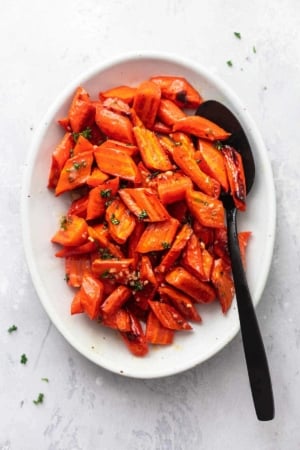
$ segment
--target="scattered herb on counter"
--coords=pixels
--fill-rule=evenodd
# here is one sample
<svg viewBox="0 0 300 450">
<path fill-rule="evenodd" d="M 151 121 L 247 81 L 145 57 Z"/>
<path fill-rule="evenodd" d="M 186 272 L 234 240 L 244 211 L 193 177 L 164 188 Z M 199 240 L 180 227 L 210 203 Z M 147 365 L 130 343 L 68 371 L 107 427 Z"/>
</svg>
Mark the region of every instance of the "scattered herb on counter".
<svg viewBox="0 0 300 450">
<path fill-rule="evenodd" d="M 18 329 L 16 325 L 13 325 L 9 327 L 7 331 L 9 332 L 7 333 L 12 333 L 13 332 L 18 330 L 16 329 Z"/>
<path fill-rule="evenodd" d="M 230 60 L 229 60 L 226 62 L 229 67 L 232 67 L 233 65 L 232 61 Z"/>
<path fill-rule="evenodd" d="M 25 365 L 27 363 L 28 359 L 26 355 L 26 354 L 23 353 L 21 356 L 20 361 L 20 363 Z"/>
<path fill-rule="evenodd" d="M 42 381 L 49 383 L 49 379 L 46 377 L 41 378 Z"/>
<path fill-rule="evenodd" d="M 252 49 L 254 54 L 255 52 L 256 54 L 256 47 L 254 45 Z"/>
<path fill-rule="evenodd" d="M 241 33 L 239 32 L 234 32 L 234 36 L 239 39 L 241 39 Z"/>
<path fill-rule="evenodd" d="M 33 403 L 36 405 L 43 403 L 44 399 L 44 395 L 43 393 L 39 393 L 37 399 L 32 401 L 34 402 Z"/>
</svg>

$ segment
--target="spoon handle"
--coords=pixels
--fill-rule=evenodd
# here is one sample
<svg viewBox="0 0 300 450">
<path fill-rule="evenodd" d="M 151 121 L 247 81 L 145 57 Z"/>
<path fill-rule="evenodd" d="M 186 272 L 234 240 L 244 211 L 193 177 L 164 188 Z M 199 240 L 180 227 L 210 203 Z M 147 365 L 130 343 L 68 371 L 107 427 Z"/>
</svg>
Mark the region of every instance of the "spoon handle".
<svg viewBox="0 0 300 450">
<path fill-rule="evenodd" d="M 236 220 L 237 211 L 235 207 L 227 209 L 227 223 L 228 243 L 232 266 L 232 270 L 234 282 L 239 315 L 241 332 L 249 379 L 257 417 L 260 420 L 265 421 L 274 419 L 274 403 L 271 380 L 264 346 L 246 278 L 241 258 L 238 239 Z"/>
</svg>

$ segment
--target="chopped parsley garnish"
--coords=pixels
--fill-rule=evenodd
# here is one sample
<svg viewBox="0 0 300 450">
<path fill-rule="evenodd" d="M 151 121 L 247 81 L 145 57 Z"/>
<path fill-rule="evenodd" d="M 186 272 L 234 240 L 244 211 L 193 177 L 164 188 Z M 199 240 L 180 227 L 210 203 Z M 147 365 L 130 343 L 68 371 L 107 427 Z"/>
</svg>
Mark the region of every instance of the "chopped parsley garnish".
<svg viewBox="0 0 300 450">
<path fill-rule="evenodd" d="M 110 217 L 110 221 L 113 225 L 117 225 L 120 224 L 120 220 L 116 218 L 115 214 L 112 214 L 111 219 Z"/>
<path fill-rule="evenodd" d="M 217 150 L 221 150 L 223 147 L 224 146 L 222 142 L 218 140 L 214 142 L 214 146 Z"/>
<path fill-rule="evenodd" d="M 65 275 L 64 280 L 68 283 L 70 279 L 70 277 L 68 273 L 65 273 Z"/>
<path fill-rule="evenodd" d="M 171 244 L 169 242 L 165 242 L 165 241 L 161 243 L 162 247 L 165 249 L 170 249 L 171 248 Z"/>
<path fill-rule="evenodd" d="M 241 39 L 241 33 L 239 32 L 234 32 L 234 36 L 239 39 Z"/>
<path fill-rule="evenodd" d="M 86 129 L 80 132 L 76 133 L 74 131 L 73 136 L 73 138 L 76 143 L 78 139 L 81 135 L 82 136 L 87 139 L 90 139 L 92 137 L 91 132 L 92 131 L 91 128 L 86 128 Z"/>
<path fill-rule="evenodd" d="M 64 230 L 65 231 L 66 231 L 68 223 L 68 220 L 66 216 L 62 216 L 60 222 L 60 228 Z"/>
<path fill-rule="evenodd" d="M 229 67 L 232 67 L 233 65 L 232 61 L 230 60 L 229 60 L 226 62 Z"/>
<path fill-rule="evenodd" d="M 148 214 L 146 210 L 144 208 L 138 215 L 138 220 L 142 221 L 143 220 L 147 218 L 148 218 Z"/>
<path fill-rule="evenodd" d="M 256 54 L 256 47 L 254 45 L 252 49 L 254 54 L 255 52 Z"/>
<path fill-rule="evenodd" d="M 100 257 L 102 260 L 113 259 L 114 257 L 109 250 L 110 249 L 104 248 L 100 248 L 99 251 Z"/>
<path fill-rule="evenodd" d="M 151 173 L 146 177 L 149 178 L 150 180 L 158 176 L 161 172 L 160 171 L 156 171 Z"/>
<path fill-rule="evenodd" d="M 86 167 L 87 164 L 85 160 L 84 160 L 80 162 L 75 162 L 74 161 L 73 166 L 75 170 L 80 170 L 82 168 Z"/>
<path fill-rule="evenodd" d="M 110 189 L 102 189 L 100 192 L 100 196 L 103 198 L 109 198 L 111 196 L 112 190 Z"/>
<path fill-rule="evenodd" d="M 43 403 L 44 399 L 44 395 L 43 393 L 39 393 L 37 399 L 32 401 L 34 402 L 33 403 L 36 405 Z"/>
<path fill-rule="evenodd" d="M 113 278 L 113 275 L 111 274 L 109 269 L 105 270 L 101 275 L 101 278 L 106 279 Z"/>
<path fill-rule="evenodd" d="M 133 291 L 139 291 L 143 290 L 144 285 L 142 281 L 140 280 L 132 280 L 130 283 L 130 287 L 131 287 Z"/>
<path fill-rule="evenodd" d="M 46 377 L 41 378 L 42 381 L 49 383 L 49 379 Z"/>
<path fill-rule="evenodd" d="M 20 363 L 25 365 L 27 363 L 28 359 L 26 355 L 27 354 L 22 354 L 20 359 Z"/>
<path fill-rule="evenodd" d="M 9 332 L 7 333 L 11 333 L 17 330 L 18 329 L 16 325 L 13 325 L 9 327 L 7 331 Z"/>
</svg>

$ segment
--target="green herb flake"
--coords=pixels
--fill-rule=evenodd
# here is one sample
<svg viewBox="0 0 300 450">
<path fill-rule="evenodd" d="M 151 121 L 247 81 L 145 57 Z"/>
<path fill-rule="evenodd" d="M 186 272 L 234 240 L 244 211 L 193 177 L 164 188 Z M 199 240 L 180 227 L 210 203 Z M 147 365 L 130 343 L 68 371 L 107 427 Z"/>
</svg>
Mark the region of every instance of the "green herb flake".
<svg viewBox="0 0 300 450">
<path fill-rule="evenodd" d="M 102 189 L 100 192 L 101 199 L 102 198 L 109 198 L 111 196 L 112 190 L 110 189 Z"/>
<path fill-rule="evenodd" d="M 65 273 L 65 275 L 64 280 L 68 283 L 70 279 L 70 277 L 68 273 Z"/>
<path fill-rule="evenodd" d="M 67 230 L 68 220 L 66 216 L 62 216 L 60 220 L 60 228 L 65 231 Z"/>
<path fill-rule="evenodd" d="M 86 167 L 87 164 L 85 160 L 80 161 L 82 162 L 74 162 L 73 165 L 74 169 L 78 171 L 79 170 L 82 168 Z"/>
<path fill-rule="evenodd" d="M 230 68 L 231 66 L 232 68 L 233 64 L 231 60 L 227 60 L 226 63 Z"/>
<path fill-rule="evenodd" d="M 110 217 L 110 221 L 113 225 L 117 225 L 120 224 L 120 220 L 116 218 L 115 214 L 112 214 L 111 219 Z"/>
<path fill-rule="evenodd" d="M 44 395 L 43 393 L 39 393 L 37 399 L 32 401 L 34 402 L 33 403 L 36 405 L 43 403 L 44 399 Z"/>
<path fill-rule="evenodd" d="M 113 278 L 113 275 L 111 274 L 109 269 L 105 270 L 101 275 L 101 278 L 105 279 L 109 279 Z"/>
<path fill-rule="evenodd" d="M 161 243 L 162 247 L 165 249 L 170 249 L 171 248 L 171 244 L 169 242 L 165 242 L 165 241 Z"/>
<path fill-rule="evenodd" d="M 214 147 L 218 150 L 222 150 L 222 149 L 224 146 L 222 142 L 218 140 L 214 142 Z"/>
<path fill-rule="evenodd" d="M 147 218 L 148 218 L 148 214 L 146 210 L 144 208 L 138 215 L 138 220 L 141 221 Z"/>
<path fill-rule="evenodd" d="M 18 329 L 16 325 L 13 325 L 9 327 L 7 331 L 9 332 L 7 333 L 12 333 L 13 332 L 18 330 L 16 329 Z"/>
<path fill-rule="evenodd" d="M 239 32 L 234 32 L 234 36 L 239 39 L 241 39 L 241 33 Z"/>
<path fill-rule="evenodd" d="M 254 54 L 255 53 L 258 51 L 256 51 L 256 47 L 254 45 L 252 49 Z"/>
<path fill-rule="evenodd" d="M 43 377 L 42 379 L 41 377 L 41 381 L 43 381 L 49 383 L 49 379 L 47 377 Z"/>
<path fill-rule="evenodd" d="M 151 173 L 147 176 L 148 179 L 151 180 L 157 177 L 161 172 L 159 171 L 155 171 Z"/>
<path fill-rule="evenodd" d="M 80 132 L 76 133 L 75 131 L 73 134 L 73 138 L 76 143 L 78 139 L 81 135 L 82 136 L 87 139 L 91 139 L 92 135 L 92 131 L 89 127 L 84 130 Z"/>
<path fill-rule="evenodd" d="M 100 248 L 99 251 L 100 258 L 103 260 L 112 259 L 114 259 L 114 257 L 110 251 L 108 250 L 110 249 L 104 248 Z"/>
<path fill-rule="evenodd" d="M 130 286 L 132 289 L 132 290 L 136 292 L 139 291 L 143 290 L 144 286 L 143 282 L 141 280 L 137 279 L 138 280 L 133 280 L 130 282 Z"/>
<path fill-rule="evenodd" d="M 27 363 L 28 359 L 26 355 L 27 354 L 22 354 L 20 359 L 20 363 L 25 365 Z"/>
</svg>

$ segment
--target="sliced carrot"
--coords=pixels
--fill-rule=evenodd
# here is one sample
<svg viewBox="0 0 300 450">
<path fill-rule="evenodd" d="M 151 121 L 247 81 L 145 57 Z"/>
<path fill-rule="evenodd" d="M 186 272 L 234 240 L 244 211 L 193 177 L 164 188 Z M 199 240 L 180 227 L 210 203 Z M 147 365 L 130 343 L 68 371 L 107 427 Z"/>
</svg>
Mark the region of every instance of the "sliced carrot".
<svg viewBox="0 0 300 450">
<path fill-rule="evenodd" d="M 65 192 L 72 190 L 86 183 L 87 179 L 90 174 L 93 161 L 93 152 L 84 152 L 86 153 L 81 153 L 67 160 L 61 172 L 55 191 L 56 196 L 60 195 Z"/>
<path fill-rule="evenodd" d="M 221 228 L 224 227 L 225 214 L 223 205 L 221 201 L 217 199 L 207 195 L 199 191 L 196 191 L 192 189 L 188 189 L 186 193 L 186 199 L 188 207 L 192 215 L 203 225 L 207 227 Z"/>
<path fill-rule="evenodd" d="M 138 183 L 142 180 L 138 169 L 134 161 L 126 152 L 112 148 L 105 148 L 103 151 L 100 146 L 94 153 L 98 168 L 105 173 L 116 176 L 119 176 L 120 178 Z"/>
<path fill-rule="evenodd" d="M 207 227 L 201 224 L 198 220 L 194 220 L 193 223 L 193 228 L 194 232 L 200 241 L 204 243 L 206 246 L 210 246 L 213 244 L 214 240 L 214 229 L 211 227 Z"/>
<path fill-rule="evenodd" d="M 174 337 L 174 330 L 172 330 L 163 326 L 156 316 L 153 311 L 150 311 L 147 318 L 145 337 L 147 342 L 152 344 L 159 345 L 163 345 L 172 344 Z"/>
<path fill-rule="evenodd" d="M 105 182 L 109 177 L 109 175 L 108 175 L 103 172 L 97 167 L 95 167 L 87 178 L 86 184 L 90 187 L 95 187 Z"/>
<path fill-rule="evenodd" d="M 162 98 L 160 102 L 159 108 L 157 114 L 158 118 L 165 124 L 171 126 L 177 121 L 182 118 L 186 117 L 186 113 L 180 108 L 172 101 L 171 100 Z"/>
<path fill-rule="evenodd" d="M 94 122 L 95 116 L 95 108 L 92 103 L 89 95 L 83 87 L 79 86 L 76 90 L 72 100 L 68 115 L 69 120 L 72 131 L 76 133 L 80 132 L 90 126 Z"/>
<path fill-rule="evenodd" d="M 108 139 L 102 143 L 99 147 L 102 150 L 109 148 L 112 148 L 116 150 L 120 150 L 126 153 L 130 156 L 133 156 L 137 154 L 138 150 L 137 146 L 133 144 L 126 143 L 116 140 L 112 139 Z"/>
<path fill-rule="evenodd" d="M 82 283 L 83 274 L 91 271 L 91 260 L 89 255 L 81 255 L 79 256 L 67 256 L 65 259 L 65 274 L 66 280 L 69 286 L 76 288 L 80 287 Z"/>
<path fill-rule="evenodd" d="M 83 195 L 83 196 L 73 200 L 68 210 L 67 215 L 75 215 L 79 217 L 86 218 L 86 214 L 88 201 L 88 195 Z"/>
<path fill-rule="evenodd" d="M 161 260 L 160 264 L 157 266 L 156 270 L 163 273 L 167 271 L 175 262 L 179 257 L 181 253 L 187 244 L 192 235 L 193 231 L 189 224 L 185 224 L 178 233 L 170 249 L 166 253 Z"/>
<path fill-rule="evenodd" d="M 171 133 L 172 132 L 172 128 L 168 126 L 162 122 L 158 120 L 156 120 L 152 128 L 152 132 L 153 131 L 158 134 L 165 134 L 167 135 Z"/>
<path fill-rule="evenodd" d="M 188 296 L 177 290 L 167 286 L 159 287 L 159 292 L 162 297 L 167 297 L 171 302 L 176 309 L 188 320 L 197 322 L 201 322 L 202 320 L 191 298 Z"/>
<path fill-rule="evenodd" d="M 109 232 L 112 238 L 119 244 L 124 244 L 133 231 L 136 225 L 136 221 L 134 217 L 127 208 L 123 201 L 117 198 L 111 202 L 111 204 L 106 208 L 105 218 L 108 224 Z"/>
<path fill-rule="evenodd" d="M 215 178 L 221 185 L 224 191 L 228 192 L 228 181 L 223 152 L 217 148 L 214 144 L 208 141 L 202 139 L 198 139 L 198 150 L 195 154 L 195 158 L 198 163 L 201 170 L 213 178 Z"/>
<path fill-rule="evenodd" d="M 59 230 L 55 233 L 51 240 L 51 242 L 59 244 L 65 246 L 77 246 L 85 243 L 87 239 L 88 235 L 88 227 L 86 221 L 82 218 L 73 215 L 63 216 L 61 222 Z"/>
<path fill-rule="evenodd" d="M 94 188 L 89 191 L 87 207 L 87 211 L 86 218 L 87 220 L 91 220 L 99 217 L 103 215 L 105 211 L 107 202 L 114 198 L 118 190 L 119 186 L 119 179 L 117 176 L 116 178 L 107 180 L 106 182 Z"/>
<path fill-rule="evenodd" d="M 190 324 L 186 320 L 174 307 L 168 304 L 157 301 L 149 301 L 149 306 L 163 326 L 169 329 L 174 330 L 191 330 L 192 328 Z"/>
<path fill-rule="evenodd" d="M 108 316 L 101 317 L 101 323 L 105 326 L 118 330 L 122 332 L 130 332 L 131 328 L 131 323 L 129 314 L 127 310 L 123 308 L 119 308 L 115 313 L 111 314 Z"/>
<path fill-rule="evenodd" d="M 215 292 L 211 285 L 207 283 L 201 281 L 190 273 L 185 269 L 179 266 L 168 273 L 165 278 L 168 283 L 175 288 L 178 289 L 191 297 L 198 303 L 209 303 L 215 300 L 216 296 Z"/>
<path fill-rule="evenodd" d="M 181 144 L 174 147 L 173 152 L 173 158 L 176 163 L 189 178 L 204 192 L 208 195 L 214 197 L 218 197 L 220 193 L 220 183 L 203 172 L 199 167 L 194 157 L 194 151 L 189 142 L 182 134 L 175 137 L 179 138 L 177 142 Z"/>
<path fill-rule="evenodd" d="M 163 97 L 171 100 L 181 107 L 190 108 L 197 108 L 203 100 L 199 93 L 184 77 L 170 76 L 156 76 L 149 78 L 160 86 Z"/>
<path fill-rule="evenodd" d="M 199 240 L 194 233 L 190 238 L 183 253 L 182 262 L 183 266 L 190 272 L 198 278 L 203 281 L 207 281 L 204 271 L 202 259 L 202 249 Z"/>
<path fill-rule="evenodd" d="M 94 243 L 96 242 L 88 241 L 83 244 L 76 246 L 66 246 L 62 248 L 62 249 L 55 253 L 55 256 L 58 257 L 64 258 L 69 256 L 73 256 L 86 254 L 90 254 L 96 251 L 98 246 Z"/>
<path fill-rule="evenodd" d="M 235 291 L 233 281 L 230 273 L 225 262 L 221 258 L 214 260 L 214 263 L 211 278 L 212 282 L 216 289 L 217 293 L 217 297 L 221 305 L 223 313 L 226 313 L 231 306 Z"/>
<path fill-rule="evenodd" d="M 251 237 L 252 233 L 249 231 L 243 231 L 238 233 L 238 238 L 241 255 L 241 257 L 244 268 L 246 268 L 246 248 L 248 244 L 249 238 Z"/>
<path fill-rule="evenodd" d="M 132 258 L 133 264 L 132 262 L 132 266 L 135 270 L 136 269 L 139 261 L 140 255 L 137 250 L 137 245 L 145 229 L 145 224 L 141 221 L 137 221 L 135 227 L 128 240 L 128 254 L 129 258 Z"/>
<path fill-rule="evenodd" d="M 50 171 L 48 179 L 48 187 L 55 189 L 57 185 L 60 175 L 62 169 L 67 160 L 70 158 L 70 154 L 71 150 L 74 146 L 74 141 L 72 133 L 67 132 L 64 136 L 60 142 L 56 147 L 52 155 L 52 159 Z"/>
<path fill-rule="evenodd" d="M 100 314 L 100 306 L 102 302 L 103 298 L 103 285 L 100 280 L 96 278 L 92 275 L 88 273 L 83 275 L 82 283 L 80 289 L 80 299 L 81 305 L 84 311 L 88 316 L 92 320 L 97 319 Z"/>
<path fill-rule="evenodd" d="M 121 115 L 100 106 L 96 108 L 96 113 L 95 120 L 98 126 L 103 133 L 109 138 L 122 141 L 122 142 L 134 144 L 134 139 L 132 131 L 132 126 L 131 122 L 128 117 Z"/>
<path fill-rule="evenodd" d="M 92 143 L 86 138 L 82 135 L 80 135 L 77 140 L 74 148 L 72 153 L 73 155 L 74 156 L 87 151 L 93 151 L 94 147 Z"/>
<path fill-rule="evenodd" d="M 169 214 L 163 205 L 154 191 L 150 189 L 146 188 L 142 188 L 128 189 L 126 188 L 119 191 L 119 194 L 123 201 L 131 212 L 136 215 L 137 219 L 147 222 L 157 222 L 166 220 L 170 218 Z"/>
<path fill-rule="evenodd" d="M 125 102 L 121 99 L 117 97 L 109 97 L 103 101 L 102 106 L 118 114 L 120 114 L 126 116 L 130 116 L 130 113 L 131 109 L 126 102 Z"/>
<path fill-rule="evenodd" d="M 146 355 L 149 350 L 143 330 L 139 321 L 133 313 L 129 312 L 130 322 L 130 332 L 120 332 L 122 338 L 124 342 L 129 350 L 133 355 L 141 357 Z"/>
<path fill-rule="evenodd" d="M 84 312 L 84 308 L 82 304 L 81 303 L 81 297 L 82 293 L 79 289 L 74 296 L 72 301 L 71 304 L 71 310 L 70 308 L 71 315 L 83 313 Z"/>
<path fill-rule="evenodd" d="M 106 316 L 113 314 L 124 305 L 127 300 L 129 299 L 132 294 L 131 290 L 125 286 L 120 285 L 107 297 L 101 305 L 101 313 Z"/>
<path fill-rule="evenodd" d="M 203 117 L 199 116 L 186 116 L 176 121 L 173 126 L 173 131 L 180 131 L 202 138 L 207 139 L 211 141 L 221 140 L 225 140 L 229 138 L 230 134 L 222 128 L 217 125 L 209 120 Z"/>
<path fill-rule="evenodd" d="M 109 241 L 110 236 L 108 229 L 105 224 L 100 224 L 95 225 L 88 227 L 89 239 L 93 240 L 96 244 L 98 249 L 98 253 L 96 258 L 105 259 L 109 259 L 114 258 L 119 259 L 123 259 L 124 255 L 119 246 Z"/>
<path fill-rule="evenodd" d="M 226 145 L 222 147 L 222 152 L 225 158 L 225 162 L 230 189 L 231 194 L 233 197 L 236 208 L 244 212 L 246 208 L 246 192 L 245 175 L 241 155 L 232 147 Z"/>
<path fill-rule="evenodd" d="M 224 225 L 224 227 L 216 229 L 215 228 L 214 232 L 213 253 L 216 258 L 219 257 L 226 261 L 227 266 L 230 266 L 230 259 L 228 246 L 227 229 Z"/>
<path fill-rule="evenodd" d="M 147 168 L 150 169 L 164 171 L 172 170 L 173 166 L 163 148 L 162 148 L 158 139 L 154 132 L 145 128 L 139 127 L 133 127 L 133 132 L 143 161 Z"/>
<path fill-rule="evenodd" d="M 129 269 L 134 259 L 130 258 L 125 258 L 123 259 L 118 259 L 120 260 L 112 259 L 104 259 L 106 260 L 99 259 L 95 259 L 92 263 L 92 272 L 96 275 L 100 276 L 104 278 L 109 278 L 110 276 L 114 277 L 113 276 L 121 271 Z"/>
<path fill-rule="evenodd" d="M 166 175 L 159 178 L 159 183 L 158 181 L 157 186 L 158 194 L 160 199 L 163 204 L 168 204 L 180 201 L 185 199 L 185 193 L 188 188 L 192 188 L 192 182 L 190 178 L 180 173 L 176 172 L 172 172 L 169 176 L 167 172 Z"/>
<path fill-rule="evenodd" d="M 69 118 L 68 117 L 64 117 L 57 120 L 58 123 L 65 131 L 70 132 L 72 131 L 70 124 Z"/>
<path fill-rule="evenodd" d="M 160 105 L 161 93 L 160 87 L 155 83 L 151 81 L 144 81 L 138 86 L 134 96 L 133 104 L 133 108 L 143 123 L 145 127 L 150 129 L 153 127 L 156 117 L 159 106 Z"/>
<path fill-rule="evenodd" d="M 116 97 L 121 99 L 128 104 L 132 104 L 133 100 L 136 90 L 136 88 L 130 86 L 122 85 L 107 90 L 99 93 L 99 98 L 102 100 L 112 97 Z"/>
<path fill-rule="evenodd" d="M 142 255 L 141 259 L 140 270 L 140 277 L 142 281 L 146 281 L 149 282 L 155 286 L 157 285 L 157 280 L 155 276 L 150 258 L 146 255 Z"/>
<path fill-rule="evenodd" d="M 161 222 L 151 223 L 147 225 L 137 245 L 136 250 L 140 253 L 146 253 L 154 251 L 162 251 L 171 247 L 173 241 L 176 235 L 179 223 L 175 218 L 169 218 L 171 219 Z"/>
<path fill-rule="evenodd" d="M 203 248 L 202 251 L 202 261 L 204 274 L 204 281 L 209 281 L 211 280 L 211 276 L 214 260 L 213 256 L 211 254 L 207 249 Z"/>
</svg>

